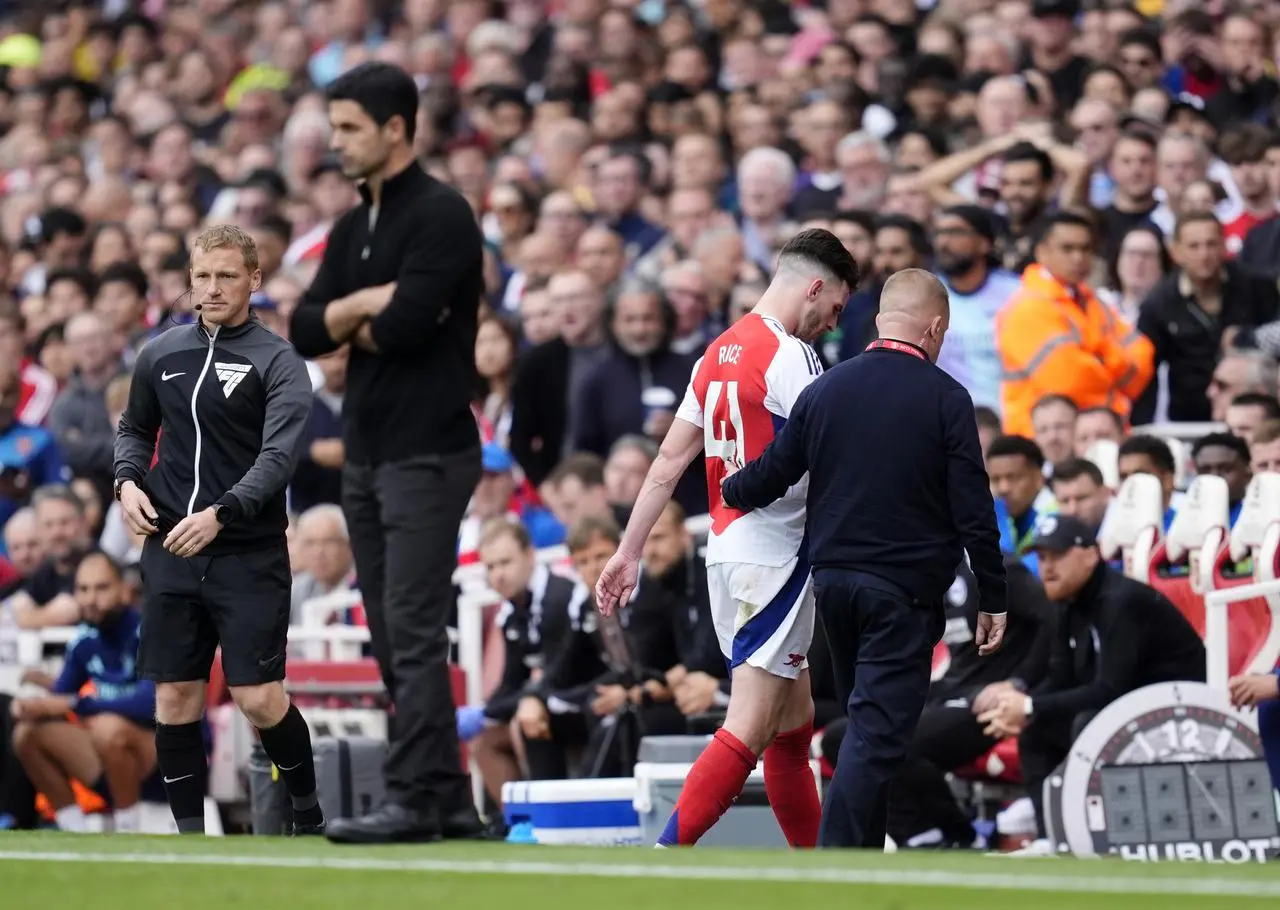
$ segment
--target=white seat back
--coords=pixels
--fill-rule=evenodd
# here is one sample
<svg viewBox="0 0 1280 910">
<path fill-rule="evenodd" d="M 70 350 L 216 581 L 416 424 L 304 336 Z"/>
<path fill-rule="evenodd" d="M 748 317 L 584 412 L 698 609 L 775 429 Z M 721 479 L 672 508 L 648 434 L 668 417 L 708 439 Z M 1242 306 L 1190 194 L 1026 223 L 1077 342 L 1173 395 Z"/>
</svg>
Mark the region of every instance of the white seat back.
<svg viewBox="0 0 1280 910">
<path fill-rule="evenodd" d="M 1115 441 L 1100 439 L 1089 446 L 1084 455 L 1085 459 L 1097 466 L 1103 477 L 1105 485 L 1112 491 L 1118 490 L 1120 483 L 1118 465 L 1119 446 Z"/>
<path fill-rule="evenodd" d="M 1269 535 L 1280 529 L 1280 473 L 1266 472 L 1255 476 L 1248 487 L 1239 517 L 1231 533 L 1231 557 L 1238 561 L 1253 553 L 1255 563 L 1255 574 L 1259 580 L 1271 580 L 1275 571 L 1273 550 L 1271 563 L 1259 566 L 1259 560 Z M 1259 573 L 1259 568 L 1268 573 L 1265 578 Z"/>
<path fill-rule="evenodd" d="M 1166 534 L 1165 547 L 1167 557 L 1171 563 L 1187 562 L 1192 572 L 1191 577 L 1193 588 L 1202 594 L 1213 589 L 1214 570 L 1219 552 L 1226 542 L 1229 522 L 1229 490 L 1225 480 L 1216 476 L 1198 476 L 1192 481 Z"/>
<path fill-rule="evenodd" d="M 1104 558 L 1113 559 L 1118 552 L 1123 557 L 1126 575 L 1146 583 L 1151 556 L 1162 535 L 1163 519 L 1163 490 L 1158 479 L 1150 474 L 1133 474 L 1121 487 L 1109 506 L 1099 537 L 1099 544 Z"/>
</svg>

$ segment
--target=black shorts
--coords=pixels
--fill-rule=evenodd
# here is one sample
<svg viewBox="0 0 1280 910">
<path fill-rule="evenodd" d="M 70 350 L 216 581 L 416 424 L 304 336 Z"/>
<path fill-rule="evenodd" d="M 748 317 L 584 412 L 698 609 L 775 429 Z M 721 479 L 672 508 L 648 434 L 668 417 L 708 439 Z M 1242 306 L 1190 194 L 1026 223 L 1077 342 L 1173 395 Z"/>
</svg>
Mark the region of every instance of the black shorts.
<svg viewBox="0 0 1280 910">
<path fill-rule="evenodd" d="M 283 680 L 291 603 L 291 573 L 286 544 L 249 552 L 183 559 L 164 550 L 160 537 L 149 537 L 144 545 L 140 562 L 144 588 L 138 662 L 142 677 L 158 682 L 207 681 L 217 647 L 221 644 L 223 668 L 228 686 L 248 686 Z"/>
</svg>

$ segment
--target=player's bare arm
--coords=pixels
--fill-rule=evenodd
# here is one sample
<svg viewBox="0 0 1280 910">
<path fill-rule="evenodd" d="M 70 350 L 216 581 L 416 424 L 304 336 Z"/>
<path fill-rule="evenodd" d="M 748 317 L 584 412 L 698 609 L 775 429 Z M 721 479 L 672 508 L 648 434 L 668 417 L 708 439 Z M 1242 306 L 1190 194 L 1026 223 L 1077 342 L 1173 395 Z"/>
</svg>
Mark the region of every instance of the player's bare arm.
<svg viewBox="0 0 1280 910">
<path fill-rule="evenodd" d="M 618 550 L 605 567 L 596 587 L 596 606 L 604 616 L 610 616 L 619 603 L 626 603 L 636 583 L 639 559 L 645 541 L 672 496 L 675 487 L 686 469 L 703 449 L 703 429 L 677 417 L 662 442 L 658 455 L 647 474 L 625 530 Z"/>
</svg>

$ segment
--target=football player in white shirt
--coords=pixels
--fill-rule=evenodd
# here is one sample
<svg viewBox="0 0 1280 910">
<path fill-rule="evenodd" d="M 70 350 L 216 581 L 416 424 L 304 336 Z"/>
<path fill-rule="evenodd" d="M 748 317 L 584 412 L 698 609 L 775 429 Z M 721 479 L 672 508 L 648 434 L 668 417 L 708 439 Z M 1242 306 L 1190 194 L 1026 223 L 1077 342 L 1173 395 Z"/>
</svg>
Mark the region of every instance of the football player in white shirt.
<svg viewBox="0 0 1280 910">
<path fill-rule="evenodd" d="M 709 598 L 721 649 L 732 670 L 731 695 L 724 724 L 693 766 L 658 846 L 693 845 L 733 804 L 762 755 L 768 799 L 791 846 L 815 847 L 822 808 L 808 760 L 814 711 L 806 657 L 813 633 L 815 607 L 804 536 L 807 477 L 767 508 L 743 514 L 722 504 L 720 481 L 762 452 L 786 420 L 798 396 L 823 370 L 809 343 L 832 329 L 859 279 L 853 258 L 832 233 L 818 228 L 798 233 L 780 252 L 775 277 L 755 308 L 712 343 L 695 367 L 689 389 L 639 495 L 617 554 L 609 561 L 596 587 L 597 604 L 605 616 L 627 601 L 637 581 L 641 548 L 683 472 L 700 452 L 705 452 L 712 526 L 707 551 Z"/>
</svg>

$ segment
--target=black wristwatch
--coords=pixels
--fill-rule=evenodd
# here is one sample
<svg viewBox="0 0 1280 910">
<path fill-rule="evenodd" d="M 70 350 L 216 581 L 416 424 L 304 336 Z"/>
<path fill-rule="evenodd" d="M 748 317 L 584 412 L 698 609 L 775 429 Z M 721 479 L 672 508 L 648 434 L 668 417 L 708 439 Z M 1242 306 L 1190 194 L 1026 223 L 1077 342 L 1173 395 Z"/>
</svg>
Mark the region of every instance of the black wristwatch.
<svg viewBox="0 0 1280 910">
<path fill-rule="evenodd" d="M 113 486 L 113 493 L 114 499 L 118 502 L 121 498 L 122 487 L 125 482 L 129 482 L 132 478 L 124 477 L 119 477 L 115 479 Z"/>
<path fill-rule="evenodd" d="M 230 523 L 234 517 L 233 512 L 230 506 L 223 504 L 215 504 L 214 508 L 215 512 L 215 517 L 220 526 L 224 527 Z"/>
</svg>

